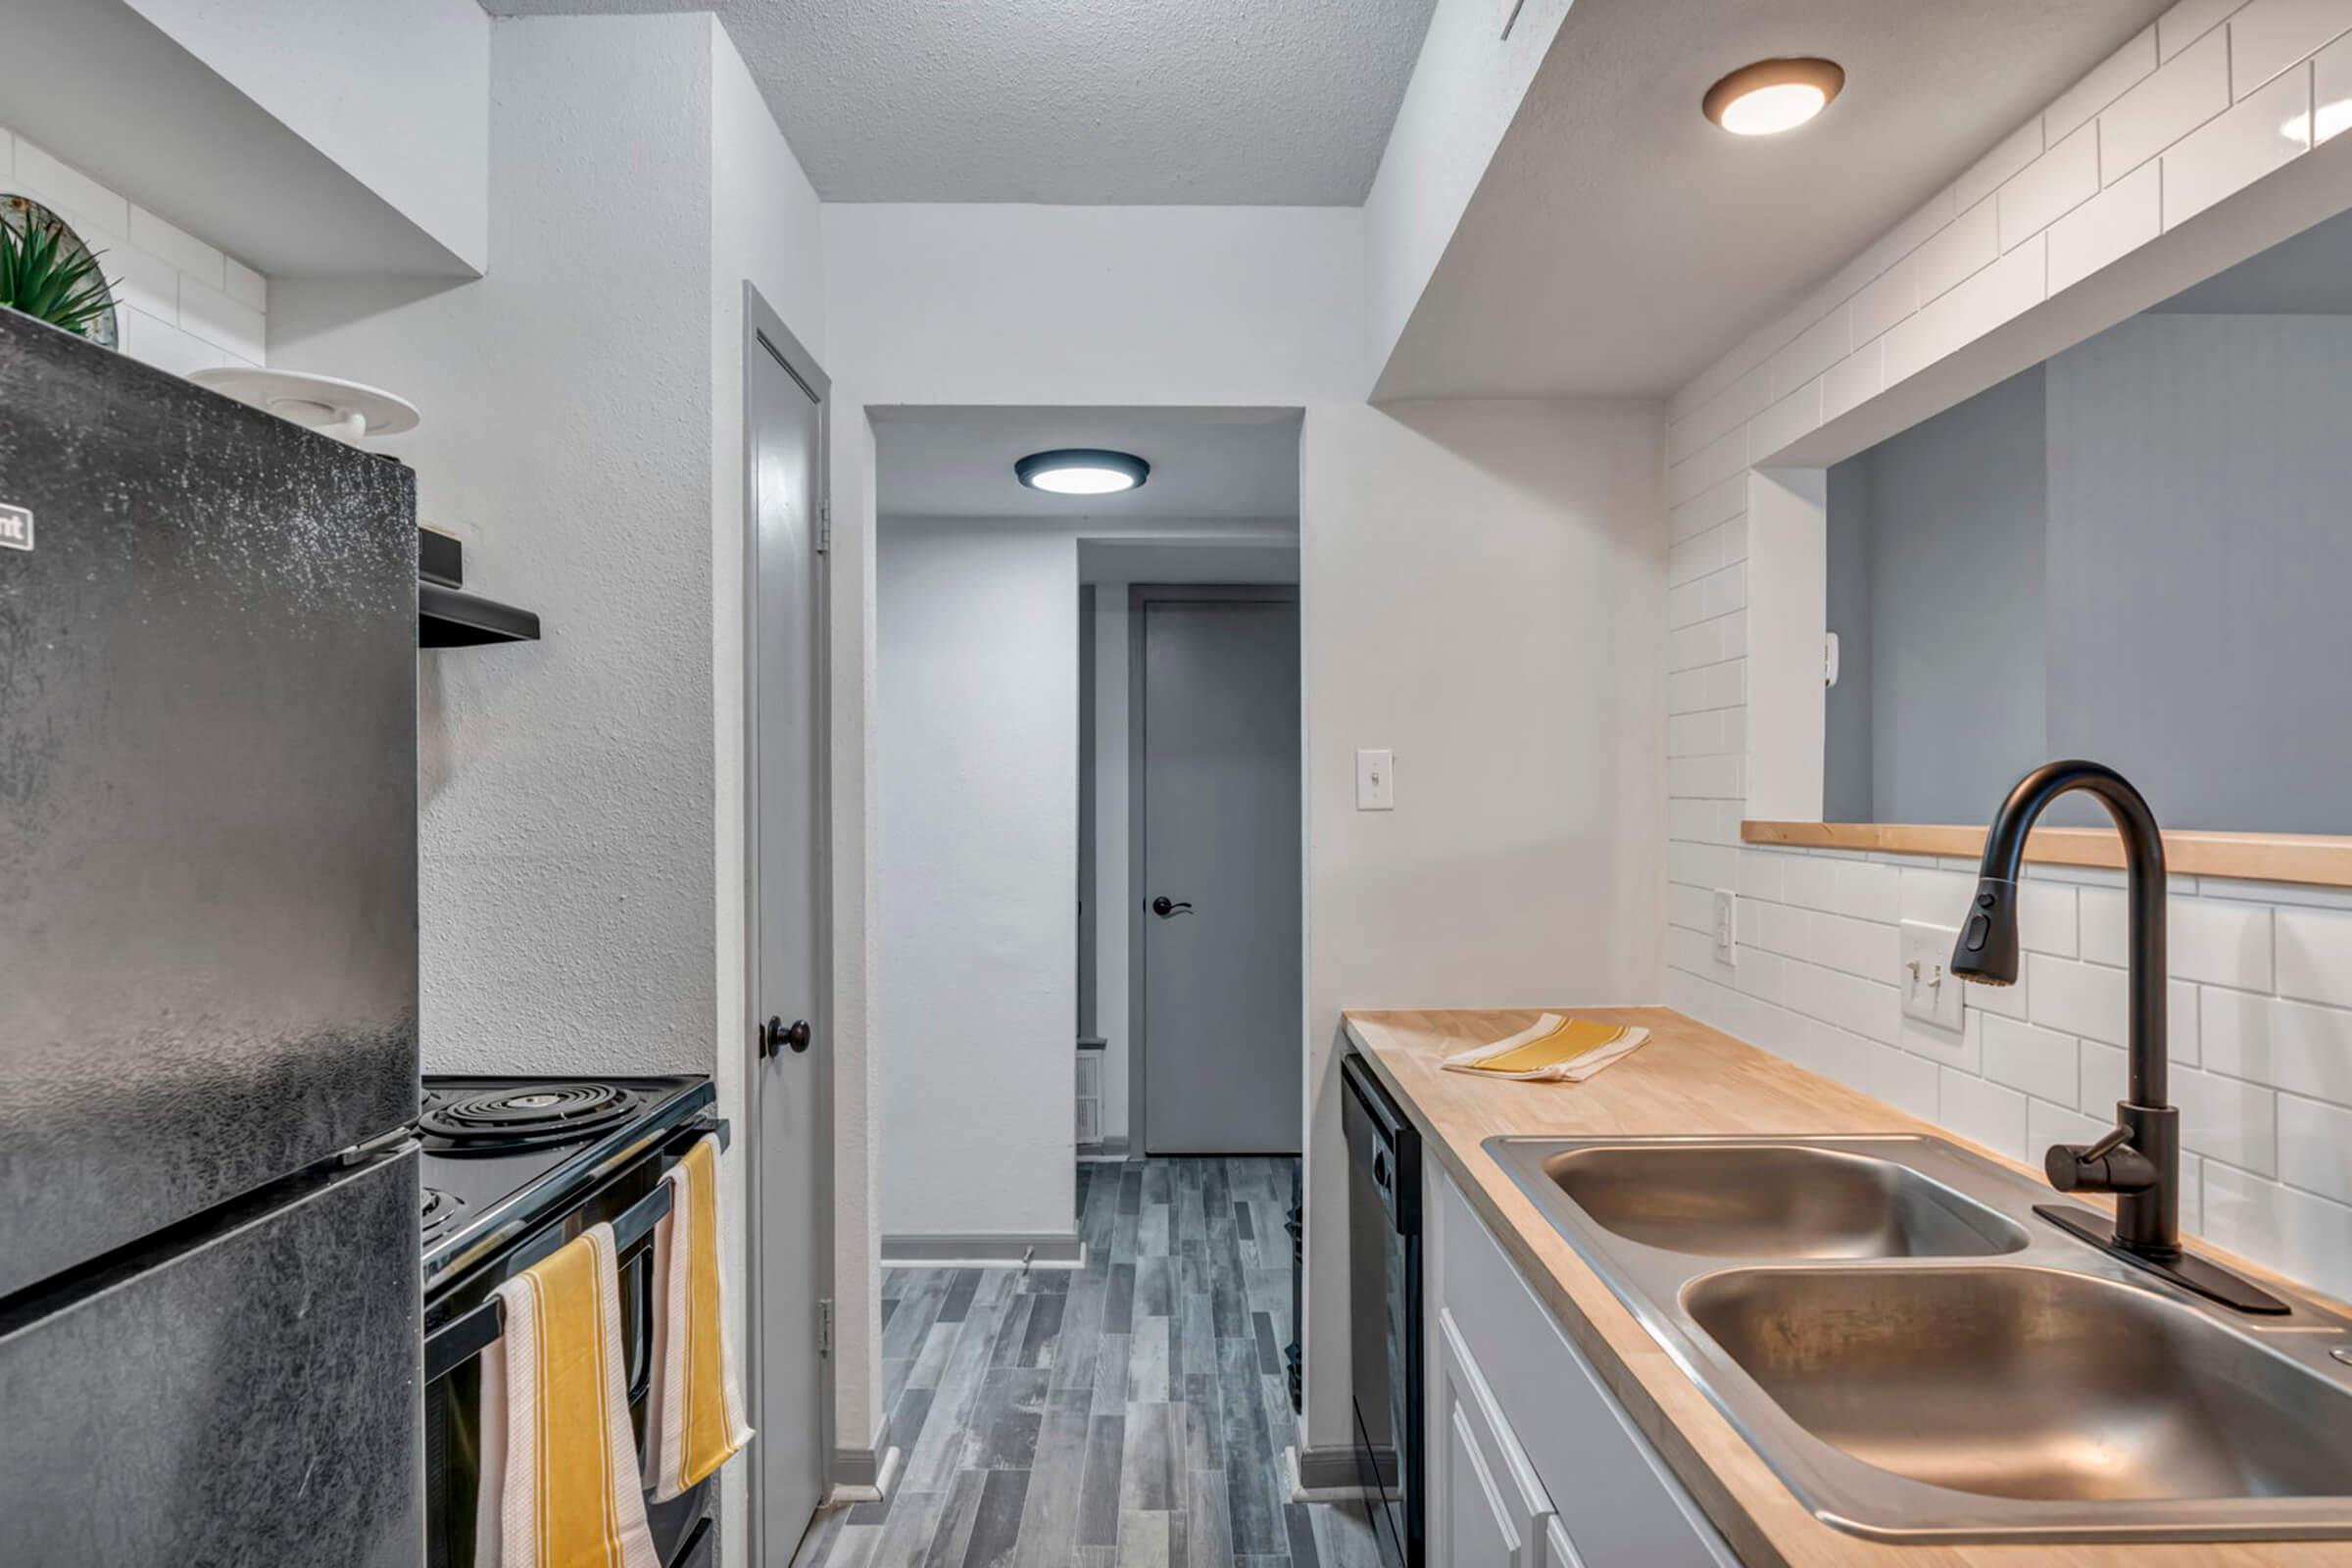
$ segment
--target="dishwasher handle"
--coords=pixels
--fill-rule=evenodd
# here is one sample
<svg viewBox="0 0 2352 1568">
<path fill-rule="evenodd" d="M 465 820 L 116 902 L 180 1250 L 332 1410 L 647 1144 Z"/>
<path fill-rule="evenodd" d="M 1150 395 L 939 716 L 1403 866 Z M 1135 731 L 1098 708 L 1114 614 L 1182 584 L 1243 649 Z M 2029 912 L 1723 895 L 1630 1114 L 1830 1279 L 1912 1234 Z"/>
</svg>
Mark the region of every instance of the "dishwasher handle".
<svg viewBox="0 0 2352 1568">
<path fill-rule="evenodd" d="M 1421 1224 L 1421 1141 L 1419 1135 L 1357 1053 L 1343 1058 L 1343 1120 L 1350 1163 L 1360 1168 L 1378 1193 L 1396 1233 L 1407 1236 L 1419 1235 Z"/>
</svg>

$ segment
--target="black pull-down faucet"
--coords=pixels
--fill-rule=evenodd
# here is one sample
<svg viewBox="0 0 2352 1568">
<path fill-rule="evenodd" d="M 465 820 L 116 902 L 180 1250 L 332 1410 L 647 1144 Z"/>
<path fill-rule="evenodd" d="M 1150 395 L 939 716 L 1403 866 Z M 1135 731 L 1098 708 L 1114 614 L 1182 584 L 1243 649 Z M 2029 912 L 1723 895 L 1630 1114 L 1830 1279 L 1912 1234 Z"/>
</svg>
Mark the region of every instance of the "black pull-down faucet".
<svg viewBox="0 0 2352 1568">
<path fill-rule="evenodd" d="M 2057 1191 L 2116 1194 L 2116 1215 L 2110 1230 L 2095 1213 L 2069 1205 L 2038 1205 L 2035 1213 L 2112 1253 L 2240 1311 L 2283 1314 L 2286 1304 L 2239 1276 L 2183 1250 L 2179 1238 L 2180 1111 L 2169 1103 L 2166 945 L 2167 877 L 2162 836 L 2141 793 L 2115 770 L 2090 760 L 2057 760 L 2031 771 L 2011 791 L 1987 834 L 1979 881 L 1954 951 L 1950 969 L 1965 980 L 1990 985 L 2014 985 L 2021 965 L 2016 885 L 2029 832 L 2045 808 L 2060 796 L 2080 789 L 2097 798 L 2115 821 L 2124 843 L 2129 907 L 2128 1082 L 2115 1128 L 2090 1145 L 2056 1145 L 2045 1155 L 2045 1174 Z"/>
</svg>

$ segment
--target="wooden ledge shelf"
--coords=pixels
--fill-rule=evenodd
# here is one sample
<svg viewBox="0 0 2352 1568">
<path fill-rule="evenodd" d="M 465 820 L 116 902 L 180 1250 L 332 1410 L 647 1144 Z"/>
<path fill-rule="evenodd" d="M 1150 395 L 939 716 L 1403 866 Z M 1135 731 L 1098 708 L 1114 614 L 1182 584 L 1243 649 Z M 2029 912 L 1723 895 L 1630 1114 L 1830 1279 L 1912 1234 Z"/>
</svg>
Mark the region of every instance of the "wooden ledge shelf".
<svg viewBox="0 0 2352 1568">
<path fill-rule="evenodd" d="M 2352 888 L 2352 836 L 2300 835 L 2169 830 L 2163 834 L 2168 869 L 2171 873 Z M 1975 859 L 1983 854 L 1986 826 L 1797 822 L 1749 819 L 1741 823 L 1741 840 L 1750 844 L 1869 851 Z M 2111 828 L 2038 827 L 2029 836 L 2025 858 L 2031 862 L 2122 869 L 2124 862 L 2122 840 Z"/>
</svg>

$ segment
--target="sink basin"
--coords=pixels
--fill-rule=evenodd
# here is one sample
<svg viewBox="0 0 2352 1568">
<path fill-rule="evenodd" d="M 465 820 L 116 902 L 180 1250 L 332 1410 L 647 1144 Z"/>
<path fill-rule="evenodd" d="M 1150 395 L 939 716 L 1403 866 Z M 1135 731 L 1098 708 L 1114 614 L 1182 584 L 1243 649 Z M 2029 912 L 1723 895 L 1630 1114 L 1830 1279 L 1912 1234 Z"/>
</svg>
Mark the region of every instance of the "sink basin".
<svg viewBox="0 0 2352 1568">
<path fill-rule="evenodd" d="M 1684 1293 L 1689 1316 L 1801 1429 L 1882 1471 L 1963 1492 L 2019 1499 L 2139 1499 L 2352 1495 L 2352 1391 L 2146 1289 L 2049 1268 L 1738 1270 L 1700 1278 Z"/>
<path fill-rule="evenodd" d="M 2041 1182 L 1938 1138 L 1888 1136 L 1492 1138 L 1483 1147 L 1791 1492 L 1825 1524 L 1874 1540 L 2029 1542 L 2352 1539 L 2352 1318 L 2286 1292 L 2287 1313 L 2254 1318 L 2189 1294 L 2101 1250 L 2034 1211 L 2055 1197 Z"/>
<path fill-rule="evenodd" d="M 1984 1256 L 2022 1250 L 2029 1239 L 2018 1225 L 1903 1165 L 1857 1152 L 1783 1144 L 1615 1145 L 1560 1152 L 1543 1161 L 1544 1175 L 1597 1225 L 1634 1243 L 1679 1252 L 1716 1257 L 1838 1259 L 1911 1256 Z"/>
</svg>

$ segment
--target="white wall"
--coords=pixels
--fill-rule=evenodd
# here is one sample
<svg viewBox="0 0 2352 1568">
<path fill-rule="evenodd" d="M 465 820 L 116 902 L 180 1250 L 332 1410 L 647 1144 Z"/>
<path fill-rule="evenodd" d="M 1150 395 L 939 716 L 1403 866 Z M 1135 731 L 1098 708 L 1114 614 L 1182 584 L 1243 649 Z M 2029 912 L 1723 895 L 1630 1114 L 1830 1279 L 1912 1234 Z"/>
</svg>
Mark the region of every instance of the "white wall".
<svg viewBox="0 0 2352 1568">
<path fill-rule="evenodd" d="M 120 348 L 127 355 L 183 376 L 197 369 L 266 362 L 268 283 L 260 272 L 115 192 L 74 166 L 69 148 L 62 155 L 0 127 L 0 191 L 31 197 L 62 216 L 97 256 L 116 299 Z"/>
<path fill-rule="evenodd" d="M 1361 395 L 1363 213 L 1344 208 L 1152 208 L 836 204 L 823 209 L 830 344 L 864 404 L 1268 406 Z"/>
<path fill-rule="evenodd" d="M 1073 1236 L 1077 664 L 1076 538 L 1066 529 L 891 519 L 879 533 L 877 908 L 884 1005 L 882 1231 L 887 1236 Z"/>
<path fill-rule="evenodd" d="M 1657 406 L 1544 402 L 1456 402 L 1309 411 L 1302 461 L 1302 571 L 1309 782 L 1308 1195 L 1308 1436 L 1319 1446 L 1347 1441 L 1346 1179 L 1336 1076 L 1342 1007 L 1635 1003 L 1656 996 L 1661 982 L 1659 943 L 1662 746 L 1660 631 L 1665 541 L 1657 469 L 1664 424 Z M 1354 811 L 1353 751 L 1369 746 L 1396 751 L 1395 811 Z"/>
<path fill-rule="evenodd" d="M 493 156 L 502 198 L 492 216 L 501 264 L 478 283 L 279 281 L 271 353 L 281 363 L 397 388 L 421 407 L 422 426 L 382 445 L 417 468 L 420 517 L 466 539 L 468 586 L 541 612 L 547 637 L 531 645 L 427 653 L 420 663 L 422 1053 L 433 1070 L 710 1070 L 713 1039 L 712 415 L 709 19 L 677 17 L 508 21 L 494 28 Z M 630 221 L 612 221 L 614 192 L 630 191 Z M 671 84 L 660 97 L 639 90 L 648 78 Z"/>
<path fill-rule="evenodd" d="M 2352 203 L 2352 163 L 2340 142 L 2308 152 L 2279 127 L 2352 91 L 2352 2 L 2184 0 L 1931 203 L 1702 374 L 1673 400 L 1670 456 L 1668 999 L 1686 1011 L 2018 1157 L 2102 1129 L 2121 1081 L 2121 900 L 2110 874 L 2046 867 L 2029 874 L 2024 983 L 2004 992 L 1974 990 L 1957 1037 L 1905 1023 L 1891 983 L 1897 919 L 1957 923 L 1971 867 L 1912 858 L 1743 848 L 1738 830 L 1763 776 L 1787 772 L 1778 735 L 1748 721 L 1760 698 L 1759 626 L 1749 622 L 1751 521 L 1773 483 L 1753 464 L 1837 461 Z M 2175 881 L 2171 1015 L 2189 1176 L 2182 1220 L 2214 1241 L 2339 1294 L 2352 1294 L 2352 1188 L 2342 1156 L 2352 1125 L 2352 900 L 2328 890 L 2192 877 Z M 1737 968 L 1714 964 L 1706 932 L 1709 889 L 1740 889 L 1742 944 Z"/>
<path fill-rule="evenodd" d="M 487 267 L 490 230 L 490 21 L 475 0 L 129 0 L 152 24 L 476 270 Z"/>
<path fill-rule="evenodd" d="M 1364 208 L 1367 285 L 1367 363 L 1375 374 L 1386 365 L 1569 10 L 1571 0 L 1524 0 L 1507 39 L 1500 32 L 1504 7 L 1495 0 L 1438 0 Z"/>
</svg>

